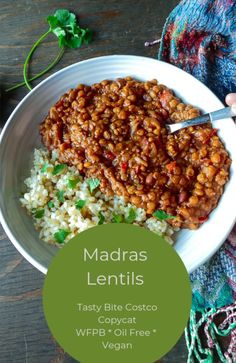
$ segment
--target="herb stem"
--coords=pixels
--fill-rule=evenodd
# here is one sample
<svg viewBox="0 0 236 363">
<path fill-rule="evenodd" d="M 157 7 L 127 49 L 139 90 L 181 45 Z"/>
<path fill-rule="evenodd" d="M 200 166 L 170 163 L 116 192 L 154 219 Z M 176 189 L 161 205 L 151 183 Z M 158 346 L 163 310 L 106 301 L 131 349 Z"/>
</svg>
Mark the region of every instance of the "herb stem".
<svg viewBox="0 0 236 363">
<path fill-rule="evenodd" d="M 32 55 L 37 47 L 46 36 L 50 33 L 51 33 L 51 29 L 50 29 L 40 37 L 35 43 L 32 47 L 26 58 L 25 62 L 24 63 L 23 72 L 23 76 L 25 83 L 29 90 L 31 90 L 32 89 L 28 81 L 27 74 L 28 69 L 28 65 Z"/>
<path fill-rule="evenodd" d="M 64 46 L 60 51 L 57 56 L 54 60 L 49 66 L 39 73 L 37 74 L 33 77 L 28 80 L 28 82 L 31 82 L 39 78 L 49 71 L 50 70 L 59 62 L 63 55 L 65 50 Z M 5 90 L 5 92 L 9 92 L 19 88 L 27 84 L 25 82 L 21 82 Z"/>
</svg>

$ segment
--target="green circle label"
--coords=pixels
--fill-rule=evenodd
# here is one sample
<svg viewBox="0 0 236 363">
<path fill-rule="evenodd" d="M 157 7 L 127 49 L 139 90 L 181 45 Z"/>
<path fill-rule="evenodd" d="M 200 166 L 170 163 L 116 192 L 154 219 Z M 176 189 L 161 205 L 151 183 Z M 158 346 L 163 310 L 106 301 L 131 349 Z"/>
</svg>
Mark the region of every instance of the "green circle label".
<svg viewBox="0 0 236 363">
<path fill-rule="evenodd" d="M 53 260 L 46 277 L 43 292 L 43 301 L 44 311 L 48 325 L 54 337 L 67 353 L 82 363 L 93 363 L 97 362 L 108 363 L 132 363 L 152 363 L 170 351 L 182 334 L 188 320 L 191 303 L 191 291 L 189 277 L 182 261 L 173 248 L 159 236 L 143 228 L 132 225 L 122 224 L 107 224 L 92 228 L 79 234 L 61 249 Z"/>
</svg>

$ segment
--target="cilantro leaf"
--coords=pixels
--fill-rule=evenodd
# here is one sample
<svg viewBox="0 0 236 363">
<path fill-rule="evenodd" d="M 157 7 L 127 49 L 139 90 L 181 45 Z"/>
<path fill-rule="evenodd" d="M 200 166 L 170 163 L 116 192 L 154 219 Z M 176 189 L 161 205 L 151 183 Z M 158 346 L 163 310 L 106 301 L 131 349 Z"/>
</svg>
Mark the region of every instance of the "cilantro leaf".
<svg viewBox="0 0 236 363">
<path fill-rule="evenodd" d="M 98 214 L 99 218 L 98 225 L 102 225 L 104 223 L 105 219 L 104 215 L 100 212 Z"/>
<path fill-rule="evenodd" d="M 53 33 L 60 39 L 64 38 L 66 34 L 65 30 L 61 29 L 63 28 L 57 27 L 53 30 Z"/>
<path fill-rule="evenodd" d="M 58 190 L 56 194 L 56 196 L 59 202 L 63 203 L 65 201 L 64 196 L 64 191 L 62 190 Z"/>
<path fill-rule="evenodd" d="M 58 164 L 57 166 L 56 164 L 52 172 L 52 175 L 57 175 L 61 173 L 67 166 L 66 164 Z"/>
<path fill-rule="evenodd" d="M 83 39 L 84 43 L 89 44 L 92 40 L 93 33 L 92 30 L 91 30 L 87 28 L 86 27 L 85 32 L 83 36 Z"/>
<path fill-rule="evenodd" d="M 88 183 L 91 194 L 100 184 L 100 180 L 96 178 L 89 178 L 91 179 L 87 179 L 87 183 Z"/>
<path fill-rule="evenodd" d="M 175 217 L 176 216 L 168 215 L 165 211 L 161 210 L 158 210 L 154 212 L 153 215 L 153 216 L 161 221 L 163 220 L 170 219 L 174 219 Z"/>
<path fill-rule="evenodd" d="M 37 211 L 36 209 L 33 213 L 34 218 L 39 219 L 40 219 L 44 216 L 45 212 L 45 210 L 43 209 L 38 209 Z"/>
<path fill-rule="evenodd" d="M 51 201 L 50 200 L 47 204 L 50 209 L 54 207 L 54 203 Z"/>
<path fill-rule="evenodd" d="M 70 48 L 78 48 L 84 43 L 88 44 L 92 38 L 92 31 L 86 28 L 86 29 L 81 28 L 77 22 L 75 14 L 72 13 L 65 9 L 58 9 L 53 16 L 48 16 L 47 20 L 49 24 L 51 31 L 57 36 L 58 40 L 59 47 L 63 47 L 66 46 Z"/>
<path fill-rule="evenodd" d="M 47 20 L 50 26 L 51 31 L 52 30 L 56 28 L 57 26 L 58 28 L 59 23 L 58 19 L 56 19 L 58 18 L 52 15 L 51 15 L 47 17 Z"/>
<path fill-rule="evenodd" d="M 61 24 L 67 25 L 76 24 L 76 18 L 75 14 L 71 13 L 66 9 L 57 9 L 54 15 Z"/>
<path fill-rule="evenodd" d="M 46 163 L 42 166 L 41 171 L 43 173 L 45 173 L 46 172 L 49 165 L 47 164 L 49 163 Z"/>
<path fill-rule="evenodd" d="M 85 206 L 86 202 L 85 200 L 79 200 L 75 202 L 76 209 L 80 210 Z"/>
<path fill-rule="evenodd" d="M 69 43 L 71 48 L 79 48 L 82 44 L 83 41 L 81 37 L 75 36 L 75 37 L 70 39 Z M 64 43 L 64 40 L 63 41 Z"/>
<path fill-rule="evenodd" d="M 66 238 L 70 233 L 70 231 L 62 229 L 59 229 L 58 232 L 54 233 L 54 237 L 57 242 L 61 244 L 62 242 L 63 244 Z"/>
<path fill-rule="evenodd" d="M 75 178 L 77 179 L 68 179 L 68 187 L 71 189 L 75 189 L 76 186 L 80 180 L 80 178 Z"/>
<path fill-rule="evenodd" d="M 114 214 L 113 213 L 113 217 L 112 222 L 115 223 L 122 223 L 123 219 L 124 219 L 122 215 Z"/>
<path fill-rule="evenodd" d="M 132 208 L 130 208 L 128 216 L 125 220 L 125 224 L 126 223 L 130 224 L 134 222 L 136 218 L 136 213 L 134 209 Z"/>
</svg>

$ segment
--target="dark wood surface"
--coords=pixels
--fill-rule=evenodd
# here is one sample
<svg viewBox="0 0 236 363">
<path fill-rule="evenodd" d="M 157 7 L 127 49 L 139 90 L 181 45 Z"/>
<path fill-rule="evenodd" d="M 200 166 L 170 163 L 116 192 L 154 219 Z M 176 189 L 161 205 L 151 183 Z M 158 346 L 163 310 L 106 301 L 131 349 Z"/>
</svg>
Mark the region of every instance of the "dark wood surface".
<svg viewBox="0 0 236 363">
<path fill-rule="evenodd" d="M 1 23 L 0 44 L 0 83 L 1 91 L 0 126 L 2 127 L 10 114 L 19 102 L 28 92 L 25 87 L 4 95 L 4 89 L 21 81 L 23 64 L 25 58 L 32 45 L 47 29 L 46 17 L 51 14 L 58 8 L 67 8 L 79 15 L 81 26 L 87 26 L 94 30 L 94 39 L 92 43 L 77 50 L 67 50 L 61 61 L 48 75 L 72 63 L 92 57 L 111 54 L 131 54 L 155 57 L 158 47 L 144 48 L 144 41 L 160 38 L 163 25 L 168 14 L 178 2 L 177 0 L 118 0 L 82 0 L 78 1 L 44 0 L 20 0 L 14 1 L 0 0 L 0 19 Z M 52 337 L 45 321 L 42 309 L 42 288 L 44 276 L 27 262 L 17 251 L 7 237 L 2 229 L 0 229 L 0 363 L 71 363 L 75 361 L 58 346 Z M 53 36 L 49 36 L 35 54 L 30 70 L 32 76 L 47 66 L 57 53 L 57 41 Z M 173 350 L 159 361 L 162 363 L 183 363 L 187 361 L 185 344 L 183 336 Z"/>
</svg>

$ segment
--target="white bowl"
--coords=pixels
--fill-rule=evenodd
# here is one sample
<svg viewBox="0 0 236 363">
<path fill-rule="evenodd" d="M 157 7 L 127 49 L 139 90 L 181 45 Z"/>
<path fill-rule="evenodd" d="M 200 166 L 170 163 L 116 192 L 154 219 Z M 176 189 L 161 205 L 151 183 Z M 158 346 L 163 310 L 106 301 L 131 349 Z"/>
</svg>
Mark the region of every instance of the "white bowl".
<svg viewBox="0 0 236 363">
<path fill-rule="evenodd" d="M 42 82 L 29 93 L 19 104 L 9 118 L 1 134 L 0 155 L 1 172 L 0 177 L 0 220 L 9 238 L 18 250 L 31 264 L 45 274 L 52 258 L 56 253 L 57 247 L 47 244 L 39 239 L 38 233 L 34 228 L 32 220 L 21 206 L 19 202 L 19 197 L 22 190 L 24 179 L 29 175 L 32 159 L 32 153 L 35 147 L 39 147 L 41 143 L 38 128 L 39 124 L 47 114 L 49 109 L 64 92 L 80 83 L 91 84 L 106 79 L 113 79 L 129 75 L 140 80 L 150 80 L 154 78 L 174 90 L 179 97 L 186 102 L 198 107 L 204 112 L 216 110 L 224 106 L 217 97 L 203 84 L 187 73 L 169 64 L 148 58 L 135 56 L 114 55 L 95 58 L 74 64 L 54 74 Z M 235 173 L 236 167 L 236 130 L 232 118 L 214 122 L 214 127 L 220 129 L 219 134 L 231 155 L 232 161 L 230 181 L 226 185 L 225 190 L 216 209 L 212 212 L 208 221 L 196 231 L 184 230 L 178 233 L 175 249 L 182 259 L 188 271 L 191 272 L 212 256 L 225 240 L 235 221 L 235 195 L 236 177 Z"/>
</svg>

